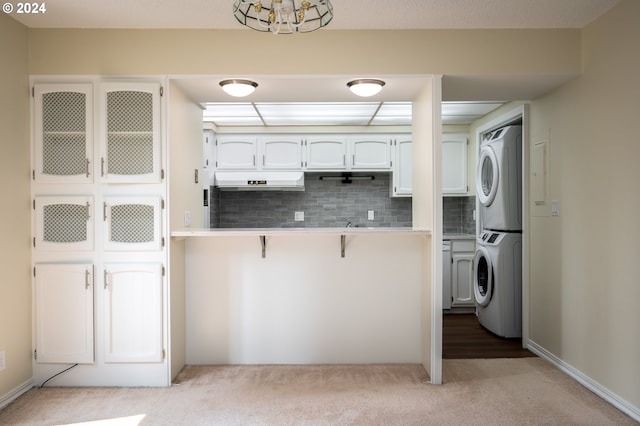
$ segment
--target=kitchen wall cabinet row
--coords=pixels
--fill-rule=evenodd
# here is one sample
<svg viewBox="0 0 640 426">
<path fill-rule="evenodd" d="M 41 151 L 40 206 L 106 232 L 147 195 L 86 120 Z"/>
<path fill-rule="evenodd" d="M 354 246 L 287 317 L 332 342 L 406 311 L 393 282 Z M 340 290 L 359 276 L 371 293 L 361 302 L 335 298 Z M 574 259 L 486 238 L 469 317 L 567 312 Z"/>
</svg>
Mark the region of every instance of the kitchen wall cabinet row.
<svg viewBox="0 0 640 426">
<path fill-rule="evenodd" d="M 204 131 L 204 166 L 216 170 L 253 170 L 266 171 L 285 170 L 308 171 L 390 171 L 394 173 L 392 196 L 410 196 L 412 187 L 411 150 L 411 134 L 389 135 L 319 135 L 247 135 L 225 134 L 214 136 L 213 132 Z"/>
<path fill-rule="evenodd" d="M 216 135 L 212 130 L 204 130 L 204 167 L 213 170 L 256 170 L 267 171 L 271 170 L 334 171 L 382 171 L 387 170 L 393 172 L 392 196 L 412 196 L 412 142 L 410 134 L 388 135 L 375 134 L 367 135 L 269 135 L 224 134 Z M 468 135 L 445 133 L 442 138 L 443 185 L 442 189 L 443 195 L 468 195 L 471 191 L 468 173 Z"/>
<path fill-rule="evenodd" d="M 328 171 L 335 170 L 391 170 L 393 163 L 394 140 L 411 140 L 411 135 L 355 135 L 351 136 L 335 135 L 246 135 L 223 134 L 215 136 L 213 168 L 221 170 L 306 170 Z"/>
<path fill-rule="evenodd" d="M 166 351 L 168 344 L 167 319 L 167 283 L 165 267 L 168 257 L 165 238 L 168 234 L 166 206 L 167 187 L 164 177 L 166 144 L 163 123 L 165 103 L 161 81 L 108 81 L 96 76 L 80 83 L 34 81 L 32 92 L 32 220 L 33 300 L 33 367 L 35 383 L 40 383 L 72 364 L 80 365 L 55 379 L 57 385 L 165 385 L 170 382 Z"/>
</svg>

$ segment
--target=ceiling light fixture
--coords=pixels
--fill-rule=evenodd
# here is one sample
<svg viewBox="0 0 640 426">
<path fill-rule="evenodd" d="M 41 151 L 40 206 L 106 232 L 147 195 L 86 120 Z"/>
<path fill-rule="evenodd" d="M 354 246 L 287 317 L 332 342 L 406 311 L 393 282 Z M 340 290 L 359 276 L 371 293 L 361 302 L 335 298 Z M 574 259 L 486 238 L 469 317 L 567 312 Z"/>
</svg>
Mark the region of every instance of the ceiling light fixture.
<svg viewBox="0 0 640 426">
<path fill-rule="evenodd" d="M 227 79 L 229 80 L 224 80 L 219 83 L 223 90 L 228 94 L 235 97 L 244 97 L 254 92 L 258 85 L 257 83 L 250 80 L 240 79 Z"/>
<path fill-rule="evenodd" d="M 381 80 L 375 79 L 357 79 L 347 83 L 347 87 L 355 94 L 362 97 L 369 97 L 374 95 L 380 92 L 385 84 L 385 82 Z"/>
<path fill-rule="evenodd" d="M 234 15 L 241 24 L 258 31 L 269 32 L 276 34 L 290 34 L 296 32 L 311 32 L 327 25 L 333 19 L 333 9 L 330 0 L 236 0 L 233 9 Z"/>
</svg>

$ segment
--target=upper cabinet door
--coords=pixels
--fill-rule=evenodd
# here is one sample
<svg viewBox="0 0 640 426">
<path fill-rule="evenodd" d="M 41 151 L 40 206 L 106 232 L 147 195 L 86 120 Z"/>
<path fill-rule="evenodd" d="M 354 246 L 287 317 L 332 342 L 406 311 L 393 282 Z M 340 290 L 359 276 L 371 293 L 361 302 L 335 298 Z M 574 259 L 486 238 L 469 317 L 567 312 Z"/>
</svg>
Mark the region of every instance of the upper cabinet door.
<svg viewBox="0 0 640 426">
<path fill-rule="evenodd" d="M 352 160 L 351 165 L 352 169 L 389 169 L 391 166 L 391 137 L 357 137 L 352 140 Z"/>
<path fill-rule="evenodd" d="M 253 136 L 233 135 L 218 136 L 216 143 L 216 168 L 220 170 L 256 170 L 257 137 Z"/>
<path fill-rule="evenodd" d="M 444 134 L 442 137 L 442 194 L 464 194 L 468 193 L 467 167 L 467 142 L 468 140 L 466 135 Z"/>
<path fill-rule="evenodd" d="M 312 170 L 342 170 L 346 169 L 346 138 L 342 137 L 332 137 L 330 134 L 325 136 L 315 136 L 307 138 L 307 157 L 306 168 Z"/>
<path fill-rule="evenodd" d="M 393 196 L 397 196 L 412 197 L 412 142 L 411 135 L 406 135 L 408 136 L 399 137 L 394 141 L 395 155 L 395 161 L 393 165 Z"/>
<path fill-rule="evenodd" d="M 33 90 L 34 122 L 34 154 L 33 177 L 36 182 L 53 183 L 91 183 L 93 179 L 93 168 L 91 162 L 93 158 L 93 89 L 91 84 L 51 84 L 49 85 L 35 85 Z"/>
<path fill-rule="evenodd" d="M 261 165 L 263 170 L 300 170 L 302 167 L 302 138 L 294 136 L 283 137 L 271 137 L 265 138 L 261 141 L 262 155 L 262 161 Z"/>
<path fill-rule="evenodd" d="M 100 99 L 100 126 L 101 157 L 100 171 L 103 181 L 110 183 L 160 183 L 162 178 L 161 161 L 161 109 L 160 105 L 161 87 L 159 83 L 105 83 L 101 86 Z"/>
</svg>

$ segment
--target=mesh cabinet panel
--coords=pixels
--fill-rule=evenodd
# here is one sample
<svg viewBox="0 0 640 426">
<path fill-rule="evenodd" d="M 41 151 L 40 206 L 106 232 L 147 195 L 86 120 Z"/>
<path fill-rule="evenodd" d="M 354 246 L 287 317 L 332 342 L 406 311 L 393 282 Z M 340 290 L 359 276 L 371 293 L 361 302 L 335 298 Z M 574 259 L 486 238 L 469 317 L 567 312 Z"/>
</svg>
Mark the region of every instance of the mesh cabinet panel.
<svg viewBox="0 0 640 426">
<path fill-rule="evenodd" d="M 119 175 L 136 175 L 153 173 L 154 152 L 153 139 L 153 97 L 151 93 L 135 91 L 115 91 L 107 93 L 107 139 L 108 173 Z"/>
<path fill-rule="evenodd" d="M 42 173 L 47 174 L 65 176 L 86 174 L 86 97 L 85 93 L 66 92 L 43 93 L 42 117 L 43 121 Z"/>
<path fill-rule="evenodd" d="M 52 204 L 44 206 L 43 211 L 43 241 L 55 243 L 70 243 L 83 242 L 87 241 L 87 221 L 89 217 L 89 205 L 67 204 Z"/>
<path fill-rule="evenodd" d="M 133 204 L 114 205 L 111 209 L 111 222 L 110 241 L 122 243 L 146 243 L 154 241 L 154 207 L 149 205 Z"/>
</svg>

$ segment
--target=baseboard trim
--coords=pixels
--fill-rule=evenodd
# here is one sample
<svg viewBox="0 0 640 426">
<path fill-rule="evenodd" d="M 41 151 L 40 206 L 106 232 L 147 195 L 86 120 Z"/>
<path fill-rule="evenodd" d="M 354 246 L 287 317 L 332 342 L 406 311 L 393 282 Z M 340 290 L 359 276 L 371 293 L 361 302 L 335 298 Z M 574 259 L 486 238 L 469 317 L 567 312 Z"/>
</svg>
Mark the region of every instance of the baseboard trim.
<svg viewBox="0 0 640 426">
<path fill-rule="evenodd" d="M 12 390 L 8 393 L 0 397 L 0 410 L 6 407 L 10 403 L 28 391 L 33 387 L 33 382 L 31 378 L 25 382 Z"/>
<path fill-rule="evenodd" d="M 640 421 L 640 408 L 633 405 L 575 368 L 533 341 L 529 339 L 528 344 L 528 349 L 540 357 L 548 361 L 565 373 L 577 381 L 585 387 L 629 416 L 636 421 Z"/>
</svg>

